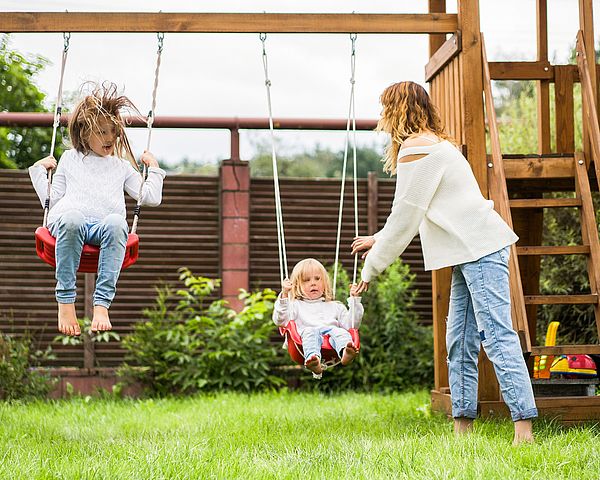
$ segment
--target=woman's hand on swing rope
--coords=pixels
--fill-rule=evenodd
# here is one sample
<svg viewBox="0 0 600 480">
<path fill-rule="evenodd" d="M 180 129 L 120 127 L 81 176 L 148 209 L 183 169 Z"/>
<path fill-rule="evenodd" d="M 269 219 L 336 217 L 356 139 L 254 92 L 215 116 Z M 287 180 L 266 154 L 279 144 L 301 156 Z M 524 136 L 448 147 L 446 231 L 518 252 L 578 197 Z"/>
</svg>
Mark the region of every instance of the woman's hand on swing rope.
<svg viewBox="0 0 600 480">
<path fill-rule="evenodd" d="M 358 285 L 356 284 L 350 284 L 349 287 L 350 296 L 353 297 L 358 297 L 359 295 L 358 289 Z"/>
<path fill-rule="evenodd" d="M 282 283 L 282 292 L 281 296 L 283 297 L 287 297 L 289 293 L 292 289 L 292 282 L 288 279 L 286 277 Z"/>
<path fill-rule="evenodd" d="M 366 281 L 361 280 L 356 287 L 354 296 L 358 296 L 362 293 L 368 291 L 369 286 L 369 282 L 364 282 Z"/>
<path fill-rule="evenodd" d="M 159 165 L 157 160 L 153 154 L 147 150 L 144 150 L 144 152 L 140 158 L 140 161 L 146 165 L 148 167 L 158 167 Z"/>
<path fill-rule="evenodd" d="M 366 250 L 360 258 L 365 259 L 369 252 L 369 251 L 374 244 L 375 240 L 374 236 L 356 236 L 351 246 L 352 250 L 352 255 L 353 255 L 361 251 Z"/>
<path fill-rule="evenodd" d="M 48 156 L 35 162 L 34 166 L 40 165 L 44 167 L 46 170 L 50 170 L 56 168 L 57 164 L 57 163 L 56 159 L 52 156 Z"/>
</svg>

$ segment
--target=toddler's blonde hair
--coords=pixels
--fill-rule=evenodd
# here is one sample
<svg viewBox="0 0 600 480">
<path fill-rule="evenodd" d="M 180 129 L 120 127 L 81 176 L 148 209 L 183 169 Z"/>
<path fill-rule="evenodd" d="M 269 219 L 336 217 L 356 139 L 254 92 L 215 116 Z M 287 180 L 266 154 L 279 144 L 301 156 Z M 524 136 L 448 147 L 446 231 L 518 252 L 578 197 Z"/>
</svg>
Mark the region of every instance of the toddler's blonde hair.
<svg viewBox="0 0 600 480">
<path fill-rule="evenodd" d="M 109 121 L 115 126 L 116 136 L 114 152 L 119 158 L 126 159 L 139 171 L 139 167 L 132 152 L 125 130 L 125 122 L 121 115 L 121 110 L 131 110 L 139 115 L 139 111 L 125 95 L 119 95 L 117 86 L 113 83 L 105 82 L 101 84 L 94 84 L 91 93 L 85 96 L 74 109 L 69 124 L 69 133 L 72 146 L 81 153 L 88 154 L 91 150 L 89 141 L 92 134 L 100 130 L 98 122 L 102 119 Z"/>
<path fill-rule="evenodd" d="M 308 277 L 312 272 L 317 271 L 320 273 L 324 286 L 324 296 L 326 301 L 330 301 L 333 300 L 333 296 L 331 282 L 328 273 L 323 265 L 317 260 L 313 258 L 306 258 L 296 264 L 292 271 L 290 280 L 292 284 L 292 294 L 294 299 L 300 299 L 304 297 L 301 287 L 303 279 Z"/>
</svg>

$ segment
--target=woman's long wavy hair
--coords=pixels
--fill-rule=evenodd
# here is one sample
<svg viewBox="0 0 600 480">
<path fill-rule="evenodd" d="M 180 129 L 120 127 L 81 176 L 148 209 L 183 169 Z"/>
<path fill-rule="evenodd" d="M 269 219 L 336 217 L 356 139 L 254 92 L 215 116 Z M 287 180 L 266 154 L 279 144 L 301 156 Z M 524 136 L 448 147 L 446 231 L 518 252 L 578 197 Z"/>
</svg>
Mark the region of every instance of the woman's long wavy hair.
<svg viewBox="0 0 600 480">
<path fill-rule="evenodd" d="M 87 154 L 91 151 L 89 141 L 92 135 L 100 130 L 99 120 L 108 120 L 114 124 L 116 133 L 115 150 L 115 155 L 129 161 L 135 169 L 139 171 L 139 167 L 132 152 L 125 130 L 125 121 L 121 115 L 122 111 L 131 111 L 139 115 L 139 111 L 125 95 L 119 95 L 117 86 L 109 81 L 101 84 L 92 84 L 92 89 L 75 108 L 69 123 L 69 133 L 72 146 L 78 151 Z"/>
<path fill-rule="evenodd" d="M 302 281 L 316 271 L 320 274 L 324 284 L 324 296 L 326 301 L 330 301 L 333 300 L 333 295 L 331 282 L 327 271 L 323 265 L 317 260 L 313 258 L 306 258 L 297 263 L 294 267 L 290 276 L 290 280 L 292 284 L 292 295 L 294 299 L 299 299 L 304 298 L 304 294 L 302 290 Z"/>
<path fill-rule="evenodd" d="M 389 133 L 392 140 L 386 149 L 383 161 L 385 171 L 395 175 L 396 171 L 398 153 L 404 141 L 413 136 L 426 132 L 430 132 L 443 139 L 456 143 L 445 131 L 437 109 L 433 104 L 426 90 L 421 86 L 411 81 L 405 81 L 396 83 L 386 88 L 380 96 L 380 102 L 383 107 L 376 131 L 383 131 Z"/>
</svg>

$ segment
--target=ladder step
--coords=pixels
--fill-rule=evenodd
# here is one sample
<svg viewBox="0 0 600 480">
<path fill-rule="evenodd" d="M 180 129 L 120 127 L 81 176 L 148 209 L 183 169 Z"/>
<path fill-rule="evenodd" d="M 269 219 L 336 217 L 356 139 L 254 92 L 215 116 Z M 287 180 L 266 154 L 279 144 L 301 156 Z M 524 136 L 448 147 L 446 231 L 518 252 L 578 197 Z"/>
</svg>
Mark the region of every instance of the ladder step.
<svg viewBox="0 0 600 480">
<path fill-rule="evenodd" d="M 503 161 L 506 179 L 531 179 L 554 178 L 565 178 L 574 177 L 575 173 L 575 163 L 573 157 L 548 157 L 544 158 L 538 157 L 525 157 L 520 159 L 510 158 L 504 158 Z"/>
<path fill-rule="evenodd" d="M 549 346 L 531 346 L 531 355 L 553 355 L 576 354 L 600 354 L 600 345 L 595 344 L 591 345 L 571 345 Z"/>
<path fill-rule="evenodd" d="M 581 199 L 577 198 L 545 198 L 541 199 L 511 199 L 509 202 L 511 208 L 549 208 L 572 207 L 580 207 L 582 204 Z"/>
<path fill-rule="evenodd" d="M 563 304 L 598 304 L 598 294 L 581 294 L 579 295 L 524 295 L 525 304 L 536 305 Z"/>
<path fill-rule="evenodd" d="M 527 246 L 517 247 L 517 255 L 565 255 L 590 254 L 590 247 L 587 245 L 576 245 L 574 246 Z"/>
</svg>

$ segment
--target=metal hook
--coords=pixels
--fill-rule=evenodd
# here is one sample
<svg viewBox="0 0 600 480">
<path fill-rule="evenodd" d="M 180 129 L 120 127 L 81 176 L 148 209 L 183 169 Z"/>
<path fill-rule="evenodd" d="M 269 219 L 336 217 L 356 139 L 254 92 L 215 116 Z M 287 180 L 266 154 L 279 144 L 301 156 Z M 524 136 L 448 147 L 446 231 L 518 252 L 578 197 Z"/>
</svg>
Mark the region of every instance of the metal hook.
<svg viewBox="0 0 600 480">
<path fill-rule="evenodd" d="M 350 37 L 352 44 L 352 49 L 351 51 L 353 56 L 355 53 L 355 45 L 357 37 L 357 35 L 356 33 L 352 33 L 351 32 Z"/>
<path fill-rule="evenodd" d="M 159 32 L 157 33 L 158 45 L 158 52 L 162 52 L 163 46 L 164 34 L 163 32 Z"/>
<path fill-rule="evenodd" d="M 64 51 L 67 51 L 69 47 L 69 43 L 71 34 L 70 32 L 65 32 L 63 33 L 64 45 Z"/>
</svg>

